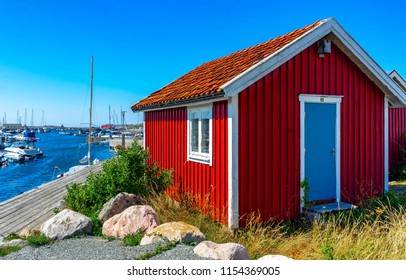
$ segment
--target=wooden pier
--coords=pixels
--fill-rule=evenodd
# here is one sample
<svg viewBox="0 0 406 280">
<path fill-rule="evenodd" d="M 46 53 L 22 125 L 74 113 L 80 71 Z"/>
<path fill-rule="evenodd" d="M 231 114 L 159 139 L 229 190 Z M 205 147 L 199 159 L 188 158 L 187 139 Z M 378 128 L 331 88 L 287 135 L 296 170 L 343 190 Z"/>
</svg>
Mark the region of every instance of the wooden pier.
<svg viewBox="0 0 406 280">
<path fill-rule="evenodd" d="M 96 164 L 50 182 L 33 189 L 8 200 L 0 203 L 0 235 L 5 236 L 11 232 L 18 233 L 25 228 L 30 228 L 39 229 L 40 225 L 54 215 L 53 209 L 59 207 L 60 202 L 67 193 L 66 186 L 72 183 L 82 183 L 86 181 L 87 176 L 91 173 L 99 173 L 102 169 L 102 162 Z"/>
</svg>

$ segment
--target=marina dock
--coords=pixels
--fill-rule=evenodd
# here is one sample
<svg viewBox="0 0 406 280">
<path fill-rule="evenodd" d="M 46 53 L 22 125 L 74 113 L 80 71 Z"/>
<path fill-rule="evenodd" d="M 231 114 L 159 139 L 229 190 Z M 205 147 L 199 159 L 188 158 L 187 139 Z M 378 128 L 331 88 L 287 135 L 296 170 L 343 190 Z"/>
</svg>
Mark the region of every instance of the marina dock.
<svg viewBox="0 0 406 280">
<path fill-rule="evenodd" d="M 102 162 L 83 169 L 45 184 L 0 203 L 0 235 L 5 236 L 11 232 L 18 233 L 25 228 L 30 228 L 39 229 L 40 225 L 54 215 L 55 215 L 53 209 L 59 207 L 60 202 L 66 194 L 67 192 L 66 186 L 72 183 L 82 183 L 86 181 L 87 176 L 91 173 L 99 173 L 102 169 Z"/>
</svg>

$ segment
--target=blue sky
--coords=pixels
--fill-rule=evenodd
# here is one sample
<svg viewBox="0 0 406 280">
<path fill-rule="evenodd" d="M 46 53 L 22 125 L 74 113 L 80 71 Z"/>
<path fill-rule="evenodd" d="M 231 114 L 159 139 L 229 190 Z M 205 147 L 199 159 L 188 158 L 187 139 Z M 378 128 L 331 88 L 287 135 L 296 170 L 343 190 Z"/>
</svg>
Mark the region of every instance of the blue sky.
<svg viewBox="0 0 406 280">
<path fill-rule="evenodd" d="M 239 0 L 172 1 L 104 0 L 0 0 L 0 123 L 6 114 L 8 123 L 17 122 L 17 111 L 23 123 L 41 125 L 42 119 L 47 125 L 85 126 L 88 122 L 90 57 L 94 55 L 94 121 L 98 126 L 109 122 L 109 105 L 114 122 L 120 122 L 120 109 L 126 111 L 126 123 L 136 123 L 142 121 L 142 114 L 133 114 L 130 109 L 131 105 L 192 69 L 205 62 L 273 38 L 321 19 L 334 17 L 384 70 L 396 70 L 406 78 L 406 24 L 404 20 L 405 5 L 403 0 L 389 1 L 273 1 Z"/>
</svg>

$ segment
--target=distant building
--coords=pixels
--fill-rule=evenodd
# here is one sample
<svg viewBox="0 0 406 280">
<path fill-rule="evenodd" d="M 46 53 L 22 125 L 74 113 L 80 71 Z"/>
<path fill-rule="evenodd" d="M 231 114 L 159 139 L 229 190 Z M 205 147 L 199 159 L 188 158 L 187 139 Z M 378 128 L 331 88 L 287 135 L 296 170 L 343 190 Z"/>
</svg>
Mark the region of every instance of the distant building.
<svg viewBox="0 0 406 280">
<path fill-rule="evenodd" d="M 2 127 L 3 130 L 17 130 L 22 129 L 22 124 L 18 123 L 16 124 L 3 124 Z"/>
</svg>

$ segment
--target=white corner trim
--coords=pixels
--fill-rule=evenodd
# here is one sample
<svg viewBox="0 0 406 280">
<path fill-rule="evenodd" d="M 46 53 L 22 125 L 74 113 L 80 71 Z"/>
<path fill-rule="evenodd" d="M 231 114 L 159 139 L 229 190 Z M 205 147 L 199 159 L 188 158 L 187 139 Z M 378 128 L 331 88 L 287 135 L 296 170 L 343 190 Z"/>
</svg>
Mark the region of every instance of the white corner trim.
<svg viewBox="0 0 406 280">
<path fill-rule="evenodd" d="M 146 125 L 145 118 L 145 114 L 144 114 L 143 129 L 143 147 L 145 151 L 146 147 L 146 130 L 145 123 Z"/>
<path fill-rule="evenodd" d="M 313 95 L 303 94 L 299 95 L 300 107 L 300 181 L 303 182 L 306 176 L 305 171 L 305 107 L 305 103 L 336 104 L 335 134 L 336 135 L 335 140 L 336 177 L 336 202 L 340 202 L 341 198 L 341 180 L 340 176 L 341 172 L 341 160 L 340 156 L 341 150 L 341 145 L 340 141 L 341 137 L 340 127 L 341 119 L 341 108 L 342 96 Z M 303 200 L 304 193 L 302 189 L 300 190 L 301 206 L 301 212 L 304 205 Z"/>
<path fill-rule="evenodd" d="M 384 191 L 385 193 L 389 191 L 389 113 L 388 115 L 389 107 L 389 103 L 387 98 L 385 98 L 384 105 Z"/>
<path fill-rule="evenodd" d="M 239 203 L 238 170 L 238 105 L 238 95 L 230 98 L 228 105 L 228 228 L 239 228 Z"/>
</svg>

